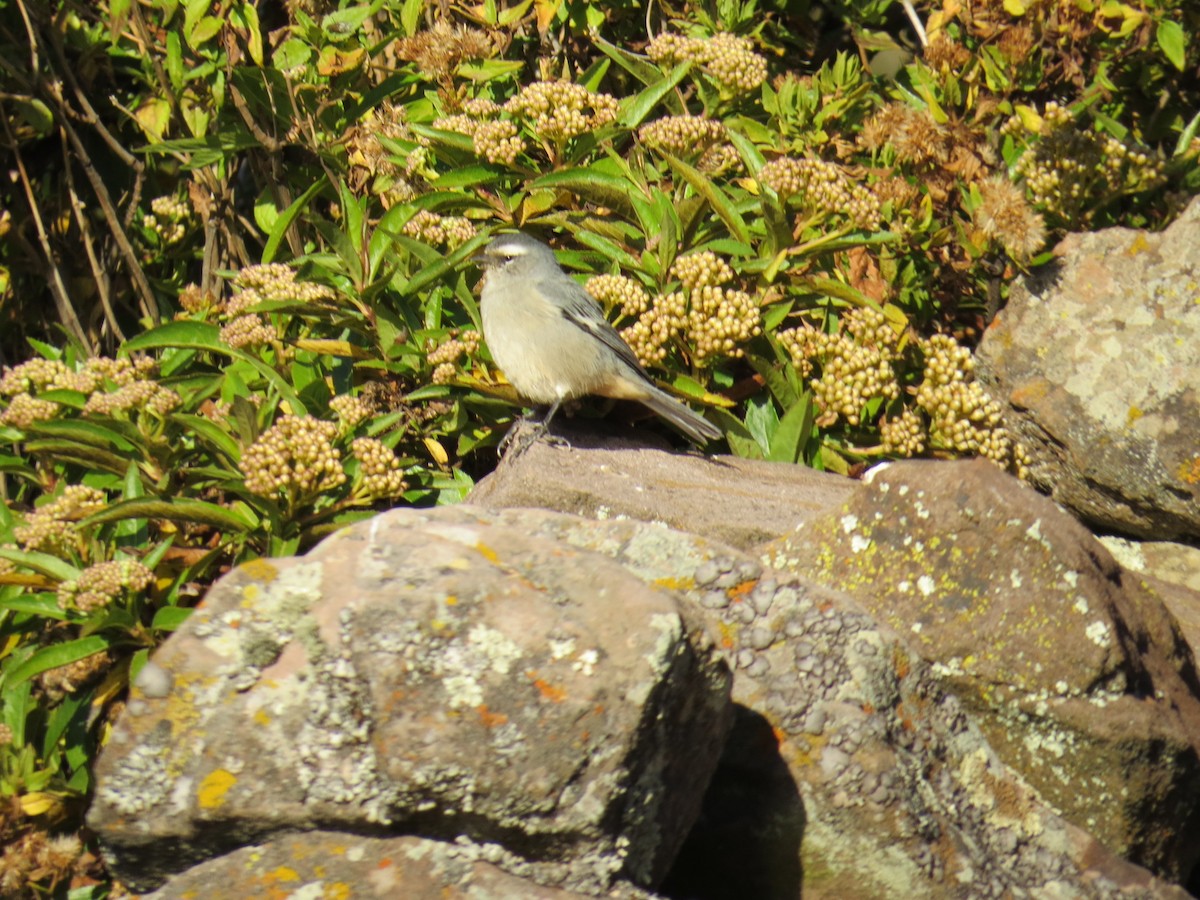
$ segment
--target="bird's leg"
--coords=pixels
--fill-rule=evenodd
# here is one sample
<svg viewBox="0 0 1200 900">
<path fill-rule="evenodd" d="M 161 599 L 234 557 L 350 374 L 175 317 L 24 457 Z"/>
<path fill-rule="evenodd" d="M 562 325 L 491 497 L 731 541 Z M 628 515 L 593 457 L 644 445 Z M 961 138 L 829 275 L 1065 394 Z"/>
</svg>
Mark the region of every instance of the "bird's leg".
<svg viewBox="0 0 1200 900">
<path fill-rule="evenodd" d="M 545 439 L 551 446 L 571 446 L 565 439 L 549 434 L 548 427 L 549 423 L 563 402 L 559 400 L 552 404 L 540 420 L 530 416 L 524 416 L 518 419 L 500 442 L 498 450 L 502 458 L 507 459 L 510 455 L 515 458 L 524 452 L 534 443 L 540 439 Z"/>
</svg>

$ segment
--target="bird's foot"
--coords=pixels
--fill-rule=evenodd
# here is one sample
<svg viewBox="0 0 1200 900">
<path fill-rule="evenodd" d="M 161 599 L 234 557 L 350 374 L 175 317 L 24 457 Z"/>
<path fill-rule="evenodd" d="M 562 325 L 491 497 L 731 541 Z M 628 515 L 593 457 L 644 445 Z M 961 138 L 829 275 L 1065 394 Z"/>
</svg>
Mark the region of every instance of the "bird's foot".
<svg viewBox="0 0 1200 900">
<path fill-rule="evenodd" d="M 550 433 L 543 422 L 521 417 L 509 430 L 499 444 L 498 450 L 502 459 L 517 458 L 539 440 L 544 440 L 549 446 L 565 447 L 569 449 L 571 445 L 565 439 Z"/>
</svg>

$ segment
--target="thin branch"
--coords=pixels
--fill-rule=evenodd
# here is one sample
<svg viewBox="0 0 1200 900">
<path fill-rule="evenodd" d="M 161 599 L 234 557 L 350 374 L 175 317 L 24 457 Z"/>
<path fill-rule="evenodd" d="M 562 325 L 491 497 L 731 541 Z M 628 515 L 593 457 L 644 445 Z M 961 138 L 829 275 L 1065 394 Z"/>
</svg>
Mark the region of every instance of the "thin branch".
<svg viewBox="0 0 1200 900">
<path fill-rule="evenodd" d="M 127 338 L 118 324 L 111 302 L 108 274 L 100 264 L 94 249 L 94 239 L 91 233 L 89 223 L 85 215 L 75 187 L 70 158 L 64 141 L 62 145 L 64 168 L 69 196 L 76 221 L 81 233 L 84 247 L 97 289 L 106 320 L 116 339 L 123 343 Z"/>
<path fill-rule="evenodd" d="M 70 302 L 64 280 L 56 262 L 49 236 L 41 215 L 32 183 L 29 177 L 17 142 L 10 128 L 7 115 L 1 115 L 0 120 L 12 149 L 20 180 L 26 196 L 48 270 L 48 286 L 54 299 L 60 319 L 69 332 L 73 334 L 90 353 L 95 353 L 95 349 Z"/>
</svg>

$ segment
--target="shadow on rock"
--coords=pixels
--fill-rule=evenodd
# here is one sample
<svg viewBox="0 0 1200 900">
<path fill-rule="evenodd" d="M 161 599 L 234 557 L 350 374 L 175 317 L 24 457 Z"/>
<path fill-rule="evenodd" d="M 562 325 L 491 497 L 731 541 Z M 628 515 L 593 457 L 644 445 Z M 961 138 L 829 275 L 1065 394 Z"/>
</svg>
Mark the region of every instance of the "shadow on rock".
<svg viewBox="0 0 1200 900">
<path fill-rule="evenodd" d="M 766 718 L 738 704 L 731 733 L 703 801 L 700 817 L 684 842 L 673 868 L 658 892 L 674 900 L 742 900 L 751 896 L 760 900 L 794 900 L 801 895 L 800 847 L 805 824 L 805 813 L 797 786 L 779 752 L 778 740 Z"/>
</svg>

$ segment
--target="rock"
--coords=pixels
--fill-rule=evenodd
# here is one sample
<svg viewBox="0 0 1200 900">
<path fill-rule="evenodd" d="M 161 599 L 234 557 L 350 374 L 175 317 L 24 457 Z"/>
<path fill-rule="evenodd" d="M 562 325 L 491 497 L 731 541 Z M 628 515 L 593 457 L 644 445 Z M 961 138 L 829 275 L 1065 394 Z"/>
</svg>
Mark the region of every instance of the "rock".
<svg viewBox="0 0 1200 900">
<path fill-rule="evenodd" d="M 570 546 L 605 554 L 651 584 L 669 584 L 700 609 L 736 666 L 734 689 L 739 715 L 705 799 L 703 811 L 660 893 L 690 900 L 792 900 L 796 898 L 976 898 L 994 896 L 1184 898 L 1186 893 L 1119 857 L 1049 807 L 1028 784 L 1001 761 L 956 698 L 899 635 L 878 624 L 848 596 L 765 567 L 754 556 L 690 535 L 630 520 L 583 524 L 567 516 L 512 509 L 499 517 Z"/>
<path fill-rule="evenodd" d="M 788 466 L 727 456 L 674 455 L 614 438 L 600 438 L 578 426 L 554 425 L 571 444 L 571 449 L 540 441 L 515 458 L 509 458 L 470 492 L 467 502 L 490 508 L 517 507 L 550 509 L 596 519 L 625 517 L 646 521 L 660 521 L 672 527 L 746 549 L 788 531 L 828 509 L 836 508 L 853 488 L 852 481 L 798 466 Z"/>
<path fill-rule="evenodd" d="M 1182 216 L 1161 234 L 1117 228 L 1069 236 L 1057 247 L 1058 265 L 1015 284 L 1007 306 L 987 331 L 978 352 L 978 375 L 998 401 L 1009 407 L 1008 427 L 1019 435 L 1030 457 L 1030 480 L 1081 517 L 1104 528 L 1138 537 L 1166 540 L 1200 536 L 1200 307 L 1196 272 L 1200 271 L 1200 200 L 1194 200 Z"/>
<path fill-rule="evenodd" d="M 1175 618 L 1195 657 L 1200 658 L 1200 549 L 1172 542 L 1139 542 L 1113 537 L 1106 537 L 1099 540 L 1126 570 L 1142 576 L 1140 582 L 1145 589 L 1156 594 Z"/>
<path fill-rule="evenodd" d="M 430 511 L 395 510 L 333 535 L 304 557 L 253 562 L 235 569 L 213 587 L 203 605 L 153 658 L 172 687 L 160 698 L 135 690 L 96 768 L 97 790 L 88 821 L 101 837 L 114 873 L 135 888 L 149 888 L 198 861 L 258 842 L 283 830 L 323 829 L 402 833 L 492 847 L 488 861 L 545 885 L 597 893 L 625 881 L 650 886 L 663 878 L 699 807 L 702 791 L 718 759 L 731 715 L 728 670 L 697 618 L 663 585 L 650 585 L 603 556 L 546 539 L 529 523 L 460 506 Z"/>
<path fill-rule="evenodd" d="M 285 897 L 296 898 L 357 897 L 454 900 L 581 900 L 588 895 L 543 886 L 507 873 L 486 860 L 494 848 L 440 842 L 416 837 L 376 838 L 337 832 L 318 831 L 276 837 L 261 845 L 249 846 L 200 864 L 169 880 L 163 888 L 145 896 L 146 900 L 246 900 L 250 898 Z M 626 900 L 653 896 L 635 889 L 627 889 L 611 895 Z"/>
<path fill-rule="evenodd" d="M 1200 852 L 1200 702 L 1194 661 L 1175 623 L 1156 596 L 1118 567 L 1101 545 L 1055 505 L 985 461 L 949 463 L 909 462 L 878 467 L 843 509 L 770 546 L 769 556 L 777 566 L 850 594 L 878 622 L 901 634 L 956 696 L 1002 760 L 1019 773 L 1053 808 L 1116 852 L 1174 880 L 1185 880 Z"/>
</svg>

